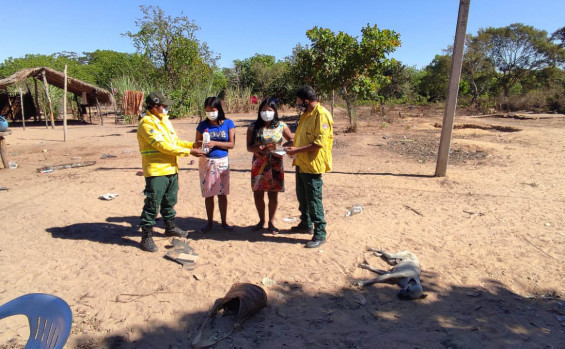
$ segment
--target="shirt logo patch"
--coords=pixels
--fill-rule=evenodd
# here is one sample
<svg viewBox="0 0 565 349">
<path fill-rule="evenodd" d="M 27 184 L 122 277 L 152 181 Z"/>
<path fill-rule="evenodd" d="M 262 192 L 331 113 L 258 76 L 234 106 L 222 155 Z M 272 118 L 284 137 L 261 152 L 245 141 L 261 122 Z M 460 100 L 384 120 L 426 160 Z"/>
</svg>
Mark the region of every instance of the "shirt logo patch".
<svg viewBox="0 0 565 349">
<path fill-rule="evenodd" d="M 329 125 L 328 127 L 328 124 L 324 123 L 322 126 L 323 129 L 328 129 Z"/>
</svg>

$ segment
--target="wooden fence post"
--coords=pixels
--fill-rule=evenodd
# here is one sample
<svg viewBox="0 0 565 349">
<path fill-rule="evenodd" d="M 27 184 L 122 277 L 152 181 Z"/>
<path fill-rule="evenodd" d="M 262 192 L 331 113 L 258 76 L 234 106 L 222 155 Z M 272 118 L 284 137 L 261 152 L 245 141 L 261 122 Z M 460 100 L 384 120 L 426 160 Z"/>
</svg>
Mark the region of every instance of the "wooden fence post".
<svg viewBox="0 0 565 349">
<path fill-rule="evenodd" d="M 54 122 L 54 118 L 52 104 L 50 96 L 48 90 L 48 85 L 45 74 L 45 71 L 42 71 L 43 82 L 45 90 L 45 92 L 48 102 L 50 114 L 51 126 L 53 130 L 55 127 Z"/>
<path fill-rule="evenodd" d="M 33 79 L 34 83 L 34 90 L 35 94 L 34 96 L 34 100 L 36 107 L 36 114 L 39 113 L 39 121 L 41 121 L 41 109 L 39 104 L 38 93 L 37 81 L 34 77 Z M 37 121 L 37 114 L 35 119 L 34 117 L 34 121 Z"/>
<path fill-rule="evenodd" d="M 104 125 L 104 121 L 101 108 L 99 102 L 98 98 L 97 97 L 97 91 L 95 97 L 97 109 L 99 113 L 101 124 L 102 127 Z"/>
<path fill-rule="evenodd" d="M 20 99 L 21 107 L 22 121 L 23 129 L 25 132 L 25 117 L 24 106 L 24 102 L 22 92 L 21 86 L 19 89 Z"/>
<path fill-rule="evenodd" d="M 8 93 L 8 103 L 9 107 L 10 115 L 13 121 L 14 120 L 15 122 L 15 117 L 13 109 L 13 105 L 12 102 L 11 97 Z"/>
</svg>

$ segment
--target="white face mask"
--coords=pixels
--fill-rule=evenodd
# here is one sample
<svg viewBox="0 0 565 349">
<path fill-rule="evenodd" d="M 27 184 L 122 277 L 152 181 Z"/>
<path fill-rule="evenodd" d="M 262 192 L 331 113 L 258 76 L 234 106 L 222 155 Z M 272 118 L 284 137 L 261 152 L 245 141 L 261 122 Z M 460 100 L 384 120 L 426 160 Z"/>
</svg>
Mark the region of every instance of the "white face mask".
<svg viewBox="0 0 565 349">
<path fill-rule="evenodd" d="M 215 121 L 218 117 L 218 111 L 213 111 L 211 112 L 206 112 L 207 118 L 212 121 Z"/>
<path fill-rule="evenodd" d="M 261 118 L 266 122 L 269 122 L 273 120 L 274 118 L 275 112 L 273 111 L 261 111 L 260 114 Z"/>
<path fill-rule="evenodd" d="M 168 115 L 169 110 L 168 107 L 164 107 L 162 111 L 162 114 L 167 115 Z"/>
</svg>

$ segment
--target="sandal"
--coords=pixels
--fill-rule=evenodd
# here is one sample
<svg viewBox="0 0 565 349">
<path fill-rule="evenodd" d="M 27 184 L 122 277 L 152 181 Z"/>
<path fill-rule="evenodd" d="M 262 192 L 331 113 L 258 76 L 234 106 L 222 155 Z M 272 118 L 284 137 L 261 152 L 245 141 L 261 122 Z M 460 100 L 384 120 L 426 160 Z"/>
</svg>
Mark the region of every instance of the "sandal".
<svg viewBox="0 0 565 349">
<path fill-rule="evenodd" d="M 264 229 L 264 222 L 260 221 L 260 222 L 252 227 L 253 232 L 254 231 L 258 231 Z"/>
<path fill-rule="evenodd" d="M 222 228 L 227 231 L 230 232 L 234 231 L 234 227 L 232 226 L 230 226 L 226 224 L 222 224 Z"/>
<path fill-rule="evenodd" d="M 268 231 L 273 234 L 277 234 L 281 231 L 279 229 L 272 224 L 269 224 Z"/>
</svg>

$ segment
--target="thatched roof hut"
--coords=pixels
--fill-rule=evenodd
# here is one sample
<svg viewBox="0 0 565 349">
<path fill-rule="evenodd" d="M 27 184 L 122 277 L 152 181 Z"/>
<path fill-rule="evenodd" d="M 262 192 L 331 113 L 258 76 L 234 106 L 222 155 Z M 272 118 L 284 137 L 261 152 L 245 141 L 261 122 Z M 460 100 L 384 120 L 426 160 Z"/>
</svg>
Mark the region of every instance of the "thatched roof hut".
<svg viewBox="0 0 565 349">
<path fill-rule="evenodd" d="M 62 89 L 64 88 L 64 73 L 45 67 L 39 67 L 37 68 L 28 68 L 21 70 L 6 78 L 0 80 L 0 89 L 6 89 L 6 87 L 31 77 L 43 81 L 43 74 L 44 72 L 47 83 Z M 114 104 L 114 99 L 111 92 L 86 82 L 67 76 L 67 90 L 78 96 L 83 97 L 85 92 L 87 97 L 88 103 L 83 102 L 83 104 L 87 104 L 93 106 L 97 105 L 96 100 L 102 104 Z"/>
</svg>

